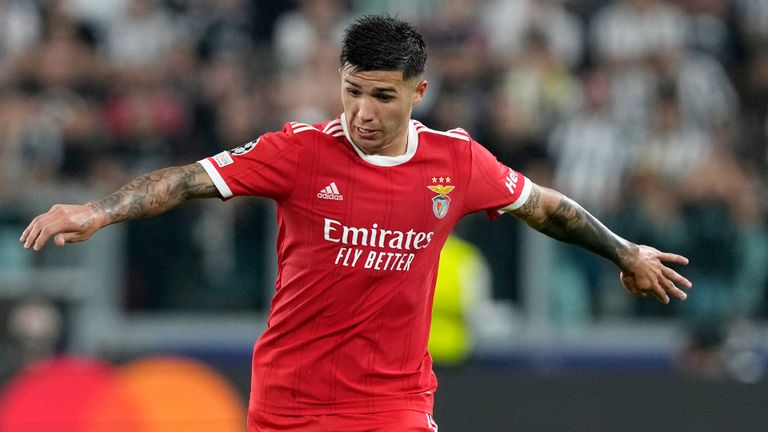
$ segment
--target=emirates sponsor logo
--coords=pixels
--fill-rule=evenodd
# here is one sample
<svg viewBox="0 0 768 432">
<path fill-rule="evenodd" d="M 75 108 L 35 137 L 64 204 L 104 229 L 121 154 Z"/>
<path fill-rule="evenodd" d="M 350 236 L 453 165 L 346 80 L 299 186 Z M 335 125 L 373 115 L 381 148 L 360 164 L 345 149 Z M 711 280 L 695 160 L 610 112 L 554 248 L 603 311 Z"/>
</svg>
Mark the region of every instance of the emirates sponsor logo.
<svg viewBox="0 0 768 432">
<path fill-rule="evenodd" d="M 375 247 L 378 248 L 388 248 L 396 250 L 417 250 L 426 248 L 430 243 L 435 233 L 418 232 L 412 229 L 406 232 L 395 230 L 382 229 L 376 222 L 369 228 L 344 226 L 340 221 L 328 218 L 324 218 L 324 239 L 329 242 L 340 243 L 345 245 Z"/>
<path fill-rule="evenodd" d="M 331 182 L 330 184 L 317 193 L 317 197 L 321 199 L 340 201 L 343 201 L 344 199 L 343 195 L 340 192 L 335 182 Z"/>
<path fill-rule="evenodd" d="M 346 226 L 336 219 L 324 218 L 324 239 L 329 242 L 340 244 L 334 264 L 340 266 L 362 268 L 378 271 L 393 271 L 404 272 L 409 271 L 416 257 L 416 251 L 427 248 L 434 237 L 434 232 L 418 232 L 412 229 L 407 231 L 391 230 L 381 228 L 376 222 L 369 228 Z"/>
</svg>

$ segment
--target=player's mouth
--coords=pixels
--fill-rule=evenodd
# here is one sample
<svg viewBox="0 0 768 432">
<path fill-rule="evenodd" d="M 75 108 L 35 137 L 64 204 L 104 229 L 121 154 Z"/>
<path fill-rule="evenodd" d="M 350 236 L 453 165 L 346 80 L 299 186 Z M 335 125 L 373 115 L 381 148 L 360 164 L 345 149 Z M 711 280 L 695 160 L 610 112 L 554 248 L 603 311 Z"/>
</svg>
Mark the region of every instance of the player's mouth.
<svg viewBox="0 0 768 432">
<path fill-rule="evenodd" d="M 373 129 L 366 128 L 360 127 L 355 127 L 358 136 L 363 139 L 370 140 L 375 138 L 378 132 L 377 130 Z"/>
</svg>

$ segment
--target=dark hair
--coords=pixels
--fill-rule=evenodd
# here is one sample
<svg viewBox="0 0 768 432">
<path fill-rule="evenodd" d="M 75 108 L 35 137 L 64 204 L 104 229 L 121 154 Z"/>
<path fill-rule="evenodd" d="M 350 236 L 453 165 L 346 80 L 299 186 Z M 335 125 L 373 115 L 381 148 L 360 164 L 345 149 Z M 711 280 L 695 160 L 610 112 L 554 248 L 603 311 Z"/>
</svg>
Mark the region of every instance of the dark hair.
<svg viewBox="0 0 768 432">
<path fill-rule="evenodd" d="M 424 72 L 427 54 L 426 47 L 421 35 L 412 25 L 387 15 L 366 15 L 357 19 L 345 32 L 340 58 L 341 66 L 351 68 L 356 71 L 402 71 L 404 80 L 419 76 Z"/>
</svg>

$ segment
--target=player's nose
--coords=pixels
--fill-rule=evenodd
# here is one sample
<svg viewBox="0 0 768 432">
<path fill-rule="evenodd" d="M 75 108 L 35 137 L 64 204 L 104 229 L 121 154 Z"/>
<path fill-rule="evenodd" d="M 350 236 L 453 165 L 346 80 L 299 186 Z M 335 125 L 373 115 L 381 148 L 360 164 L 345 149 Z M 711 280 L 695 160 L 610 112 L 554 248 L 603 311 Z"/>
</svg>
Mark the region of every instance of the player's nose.
<svg viewBox="0 0 768 432">
<path fill-rule="evenodd" d="M 375 117 L 374 116 L 375 110 L 373 101 L 369 98 L 363 97 L 360 101 L 358 107 L 358 118 L 363 121 L 368 122 L 372 121 Z"/>
</svg>

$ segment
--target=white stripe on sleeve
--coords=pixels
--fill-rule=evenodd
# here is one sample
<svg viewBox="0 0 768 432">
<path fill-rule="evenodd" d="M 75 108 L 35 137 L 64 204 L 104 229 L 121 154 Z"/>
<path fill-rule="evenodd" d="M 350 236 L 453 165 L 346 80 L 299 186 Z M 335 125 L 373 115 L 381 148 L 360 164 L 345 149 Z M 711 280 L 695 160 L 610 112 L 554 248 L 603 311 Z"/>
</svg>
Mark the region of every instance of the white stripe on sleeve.
<svg viewBox="0 0 768 432">
<path fill-rule="evenodd" d="M 209 159 L 204 159 L 197 162 L 202 165 L 205 170 L 224 199 L 225 198 L 229 198 L 233 196 L 233 194 L 231 190 L 223 178 L 210 161 Z"/>
<path fill-rule="evenodd" d="M 501 214 L 509 211 L 514 210 L 522 206 L 528 199 L 530 195 L 532 188 L 532 182 L 527 178 L 525 178 L 525 182 L 523 188 L 519 197 L 512 203 L 498 210 L 498 213 Z"/>
</svg>

